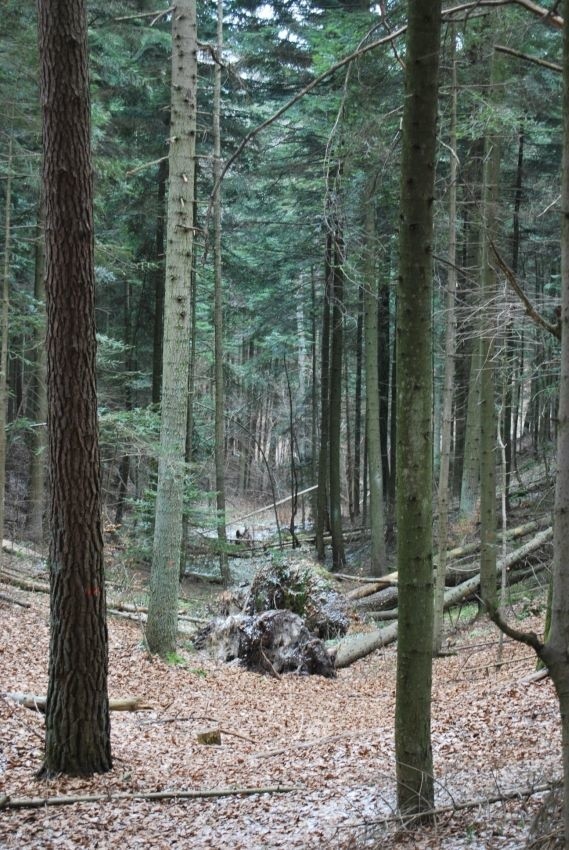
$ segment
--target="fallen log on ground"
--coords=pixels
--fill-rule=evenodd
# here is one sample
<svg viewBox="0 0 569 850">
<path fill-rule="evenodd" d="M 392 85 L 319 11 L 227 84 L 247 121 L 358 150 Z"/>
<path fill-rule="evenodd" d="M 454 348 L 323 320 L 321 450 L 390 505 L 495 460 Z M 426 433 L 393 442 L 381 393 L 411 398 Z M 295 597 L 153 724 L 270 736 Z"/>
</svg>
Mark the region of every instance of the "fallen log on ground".
<svg viewBox="0 0 569 850">
<path fill-rule="evenodd" d="M 261 787 L 214 789 L 206 789 L 190 791 L 178 790 L 155 792 L 120 792 L 100 794 L 59 797 L 15 798 L 13 799 L 6 795 L 0 797 L 0 810 L 30 808 L 41 808 L 45 806 L 58 806 L 94 802 L 115 802 L 123 800 L 175 800 L 213 798 L 232 796 L 248 796 L 266 794 L 288 793 L 305 790 L 297 786 L 261 786 Z"/>
<path fill-rule="evenodd" d="M 395 585 L 384 589 L 362 598 L 355 600 L 355 606 L 358 611 L 365 610 L 386 610 L 395 607 L 398 599 L 398 589 Z"/>
<path fill-rule="evenodd" d="M 358 587 L 345 594 L 345 598 L 351 601 L 365 598 L 375 594 L 387 588 L 394 587 L 397 583 L 397 572 L 393 572 L 381 578 L 375 579 L 373 584 L 367 584 L 362 587 Z"/>
<path fill-rule="evenodd" d="M 125 711 L 134 712 L 146 710 L 152 710 L 153 707 L 145 702 L 144 698 L 140 697 L 128 697 L 124 698 L 109 699 L 109 709 L 115 711 Z M 6 697 L 29 709 L 37 711 L 45 714 L 47 697 L 45 696 L 13 692 L 4 694 Z"/>
<path fill-rule="evenodd" d="M 350 580 L 360 583 L 364 583 L 366 587 L 359 587 L 345 594 L 346 598 L 351 601 L 361 599 L 381 591 L 387 587 L 397 586 L 398 576 L 396 571 L 378 578 L 364 577 L 352 577 L 346 574 L 332 574 L 341 580 Z M 447 581 L 454 579 L 457 583 L 463 579 L 476 575 L 478 570 L 476 560 L 473 561 L 471 566 L 458 567 L 451 562 L 477 553 L 480 548 L 480 542 L 478 541 L 448 550 L 446 555 L 447 559 L 447 569 L 446 573 Z M 539 519 L 508 529 L 505 534 L 506 540 L 513 540 L 521 538 L 542 528 L 547 527 L 550 521 L 550 517 L 546 516 Z M 503 538 L 503 535 L 498 533 L 497 538 L 500 542 Z M 436 567 L 436 558 L 433 563 Z M 470 573 L 466 577 L 464 573 Z"/>
<path fill-rule="evenodd" d="M 0 600 L 11 604 L 25 608 L 30 608 L 32 604 L 25 602 L 21 601 L 4 593 L 0 593 Z"/>
<path fill-rule="evenodd" d="M 49 593 L 49 584 L 28 580 L 15 574 L 2 569 L 0 572 L 0 581 L 5 584 L 16 587 L 24 591 Z"/>
<path fill-rule="evenodd" d="M 345 667 L 366 656 L 375 650 L 384 646 L 396 640 L 398 632 L 398 623 L 394 623 L 389 626 L 378 631 L 346 637 L 331 651 L 336 669 Z M 535 536 L 531 541 L 509 554 L 497 563 L 497 575 L 501 574 L 503 568 L 508 569 L 512 566 L 540 548 L 551 540 L 553 535 L 553 528 L 549 527 Z M 480 573 L 468 580 L 446 591 L 444 595 L 444 605 L 445 609 L 461 601 L 471 595 L 478 589 L 480 582 Z"/>
<path fill-rule="evenodd" d="M 138 606 L 132 603 L 114 602 L 108 607 L 114 611 L 138 614 L 148 614 L 148 608 L 144 606 Z M 184 610 L 178 611 L 178 618 L 188 622 L 194 623 L 200 625 L 207 623 L 207 618 L 201 618 L 189 615 Z"/>
</svg>

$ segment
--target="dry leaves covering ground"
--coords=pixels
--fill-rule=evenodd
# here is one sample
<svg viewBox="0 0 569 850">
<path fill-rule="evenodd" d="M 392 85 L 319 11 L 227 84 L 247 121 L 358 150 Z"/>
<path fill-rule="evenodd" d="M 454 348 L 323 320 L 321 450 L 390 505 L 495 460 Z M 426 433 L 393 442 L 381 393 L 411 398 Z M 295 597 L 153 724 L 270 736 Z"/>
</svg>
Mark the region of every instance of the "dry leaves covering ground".
<svg viewBox="0 0 569 850">
<path fill-rule="evenodd" d="M 436 825 L 410 833 L 380 820 L 394 814 L 394 725 L 395 649 L 388 648 L 340 672 L 336 681 L 288 676 L 279 680 L 220 665 L 200 654 L 181 651 L 185 664 L 176 667 L 148 657 L 142 648 L 139 625 L 110 617 L 110 697 L 139 695 L 154 707 L 149 712 L 112 714 L 113 771 L 87 780 L 62 778 L 47 782 L 34 778 L 42 759 L 43 717 L 0 696 L 0 793 L 14 798 L 123 792 L 293 786 L 294 792 L 171 801 L 115 800 L 0 812 L 0 848 L 208 848 L 242 850 L 262 848 L 472 848 L 521 848 L 540 795 L 441 815 Z M 535 667 L 527 649 L 508 642 L 504 648 L 505 667 L 495 670 L 496 634 L 491 627 L 479 625 L 456 636 L 456 655 L 435 661 L 433 736 L 438 805 L 492 796 L 513 788 L 523 789 L 558 777 L 560 740 L 555 696 L 549 679 L 528 686 L 519 681 Z M 47 686 L 48 601 L 45 595 L 0 588 L 32 603 L 28 610 L 0 601 L 0 692 L 23 691 L 44 694 Z M 222 728 L 220 747 L 197 744 L 196 733 L 215 726 Z M 522 623 L 539 631 L 543 625 L 536 619 Z"/>
</svg>

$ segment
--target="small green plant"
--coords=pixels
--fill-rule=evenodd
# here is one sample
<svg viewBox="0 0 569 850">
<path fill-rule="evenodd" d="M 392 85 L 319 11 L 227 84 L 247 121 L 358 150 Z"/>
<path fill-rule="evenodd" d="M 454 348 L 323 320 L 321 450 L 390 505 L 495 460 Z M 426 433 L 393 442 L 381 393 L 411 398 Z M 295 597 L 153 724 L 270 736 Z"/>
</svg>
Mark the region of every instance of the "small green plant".
<svg viewBox="0 0 569 850">
<path fill-rule="evenodd" d="M 189 672 L 192 673 L 200 678 L 205 679 L 207 676 L 207 671 L 201 668 L 191 668 Z"/>
<path fill-rule="evenodd" d="M 165 659 L 167 663 L 173 666 L 184 666 L 186 663 L 186 659 L 176 652 L 171 652 L 167 654 Z"/>
</svg>

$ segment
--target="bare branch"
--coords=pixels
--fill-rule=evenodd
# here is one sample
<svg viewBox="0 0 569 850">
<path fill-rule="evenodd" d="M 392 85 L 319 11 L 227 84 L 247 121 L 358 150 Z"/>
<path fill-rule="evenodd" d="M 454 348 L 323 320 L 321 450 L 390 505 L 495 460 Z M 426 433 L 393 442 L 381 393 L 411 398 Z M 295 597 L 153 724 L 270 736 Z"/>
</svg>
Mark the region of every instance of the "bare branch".
<svg viewBox="0 0 569 850">
<path fill-rule="evenodd" d="M 561 329 L 559 324 L 552 324 L 545 319 L 533 305 L 525 293 L 517 280 L 514 272 L 507 264 L 498 251 L 493 241 L 490 239 L 490 244 L 498 265 L 501 270 L 504 274 L 507 282 L 517 295 L 524 305 L 527 314 L 532 320 L 536 324 L 554 335 L 557 339 L 561 340 Z"/>
<path fill-rule="evenodd" d="M 562 73 L 562 66 L 558 64 L 536 57 L 532 56 L 502 45 L 495 45 L 495 50 L 502 53 L 513 56 L 537 65 L 550 69 L 558 73 Z"/>
</svg>

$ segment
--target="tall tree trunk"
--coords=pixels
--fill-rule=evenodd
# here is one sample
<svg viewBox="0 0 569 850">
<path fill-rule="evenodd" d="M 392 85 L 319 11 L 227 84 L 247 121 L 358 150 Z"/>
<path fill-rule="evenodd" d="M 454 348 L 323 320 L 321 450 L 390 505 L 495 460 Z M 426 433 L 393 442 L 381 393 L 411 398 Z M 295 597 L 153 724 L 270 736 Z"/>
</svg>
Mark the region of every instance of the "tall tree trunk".
<svg viewBox="0 0 569 850">
<path fill-rule="evenodd" d="M 216 485 L 217 529 L 221 576 L 226 587 L 230 580 L 227 549 L 225 477 L 225 419 L 224 360 L 223 341 L 224 333 L 223 310 L 222 267 L 221 192 L 221 174 L 222 170 L 220 117 L 221 109 L 221 83 L 223 39 L 223 0 L 217 0 L 217 61 L 214 65 L 213 126 L 213 174 L 214 184 L 213 207 L 214 243 L 214 347 L 215 391 L 215 470 Z"/>
<path fill-rule="evenodd" d="M 315 535 L 318 561 L 324 562 L 325 558 L 324 534 L 328 531 L 330 522 L 328 506 L 329 482 L 329 401 L 330 367 L 330 305 L 333 287 L 333 248 L 332 235 L 329 231 L 327 237 L 325 267 L 324 296 L 322 306 L 321 365 L 320 400 L 320 421 L 321 419 L 318 471 L 317 510 Z"/>
<path fill-rule="evenodd" d="M 111 769 L 110 729 L 107 686 L 108 646 L 101 518 L 100 466 L 97 415 L 93 206 L 86 12 L 84 0 L 39 0 L 40 90 L 43 115 L 43 191 L 45 206 L 49 458 L 50 462 L 50 649 L 43 776 L 58 774 L 86 775 Z"/>
<path fill-rule="evenodd" d="M 509 494 L 514 458 L 514 449 L 516 436 L 512 426 L 515 418 L 513 411 L 515 393 L 514 388 L 517 382 L 517 371 L 515 365 L 517 345 L 517 340 L 513 325 L 513 320 L 509 320 L 506 327 L 505 338 L 505 374 L 506 388 L 503 418 L 504 423 L 503 436 L 505 447 L 505 458 L 506 506 L 509 507 Z M 523 190 L 524 140 L 524 127 L 522 122 L 520 127 L 518 141 L 518 154 L 516 174 L 512 234 L 512 269 L 517 275 L 519 267 L 520 233 L 520 212 Z"/>
<path fill-rule="evenodd" d="M 450 132 L 449 137 L 450 158 L 449 181 L 449 233 L 446 305 L 445 353 L 442 398 L 441 438 L 438 497 L 438 549 L 434 601 L 434 631 L 433 648 L 435 653 L 440 653 L 442 644 L 443 619 L 449 508 L 449 478 L 452 432 L 452 422 L 455 364 L 456 313 L 455 304 L 457 281 L 456 247 L 457 235 L 456 230 L 457 208 L 457 158 L 456 153 L 457 131 L 457 103 L 456 46 L 455 32 L 453 27 L 450 33 L 451 46 L 449 59 L 452 67 Z"/>
<path fill-rule="evenodd" d="M 126 381 L 124 403 L 126 411 L 131 411 L 133 406 L 132 399 L 131 376 L 134 370 L 133 355 L 131 285 L 129 281 L 125 279 L 124 314 L 124 327 L 125 359 L 124 368 L 127 376 Z M 126 450 L 119 463 L 118 476 L 118 490 L 116 508 L 114 521 L 117 526 L 121 525 L 123 517 L 130 474 L 130 455 Z"/>
<path fill-rule="evenodd" d="M 168 160 L 163 160 L 159 165 L 157 190 L 158 210 L 155 232 L 155 247 L 156 251 L 155 266 L 152 276 L 154 283 L 154 296 L 155 300 L 154 309 L 153 344 L 152 377 L 152 402 L 156 405 L 160 404 L 161 394 L 162 372 L 162 357 L 164 314 L 165 276 L 164 275 L 164 199 L 168 169 Z"/>
<path fill-rule="evenodd" d="M 366 409 L 367 455 L 369 474 L 370 505 L 369 510 L 371 534 L 371 556 L 370 573 L 374 576 L 380 576 L 386 573 L 385 531 L 380 430 L 380 398 L 378 368 L 378 314 L 377 303 L 378 291 L 376 279 L 374 239 L 375 235 L 374 201 L 371 192 L 365 196 L 364 291 L 364 329 L 365 351 Z"/>
<path fill-rule="evenodd" d="M 354 520 L 354 503 L 353 499 L 354 489 L 354 469 L 352 449 L 352 425 L 350 405 L 348 368 L 348 358 L 346 353 L 343 363 L 344 397 L 346 432 L 345 448 L 346 458 L 346 479 L 348 495 L 348 510 L 351 523 L 353 524 Z"/>
<path fill-rule="evenodd" d="M 497 218 L 498 183 L 500 156 L 498 137 L 493 133 L 488 133 L 485 146 L 484 167 L 482 255 L 482 329 L 480 339 L 480 361 L 481 375 L 480 398 L 480 477 L 481 591 L 484 602 L 494 608 L 496 597 L 496 481 L 497 424 L 495 398 L 495 340 L 497 331 L 496 312 L 497 288 L 497 277 L 490 253 L 490 241 L 496 232 Z M 492 60 L 491 88 L 496 85 L 496 54 Z"/>
<path fill-rule="evenodd" d="M 193 228 L 193 206 L 196 126 L 197 54 L 196 11 L 195 0 L 180 0 L 172 17 L 171 133 L 170 138 L 163 363 L 160 445 L 153 554 L 146 638 L 149 651 L 163 655 L 176 650 L 178 591 L 184 503 L 185 453 L 187 421 L 188 349 L 191 310 L 190 305 L 192 256 L 194 251 Z"/>
<path fill-rule="evenodd" d="M 342 525 L 341 502 L 341 434 L 342 384 L 344 297 L 344 276 L 345 248 L 340 227 L 337 224 L 333 236 L 333 262 L 332 266 L 333 298 L 331 333 L 329 406 L 329 487 L 330 523 L 332 554 L 332 570 L 341 570 L 345 564 L 345 557 Z"/>
<path fill-rule="evenodd" d="M 378 410 L 381 450 L 383 499 L 387 501 L 388 496 L 390 473 L 389 444 L 389 399 L 390 377 L 390 304 L 389 287 L 382 279 L 379 285 L 379 295 L 376 306 L 378 313 L 377 325 L 378 329 L 378 371 L 379 393 L 379 412 Z"/>
<path fill-rule="evenodd" d="M 356 336 L 356 376 L 354 410 L 354 437 L 353 492 L 354 519 L 360 518 L 360 493 L 362 426 L 362 375 L 363 353 L 363 321 L 364 299 L 364 288 L 360 286 L 358 292 L 358 310 Z"/>
<path fill-rule="evenodd" d="M 28 538 L 39 545 L 44 542 L 45 477 L 47 441 L 47 401 L 45 331 L 45 253 L 44 236 L 45 214 L 42 198 L 39 199 L 38 210 L 37 236 L 35 251 L 34 298 L 37 306 L 38 320 L 34 330 L 34 348 L 33 363 L 31 417 L 34 424 L 31 442 L 29 499 L 29 510 L 26 521 L 26 530 Z"/>
<path fill-rule="evenodd" d="M 9 323 L 10 292 L 11 256 L 11 228 L 13 153 L 13 126 L 10 131 L 8 147 L 6 187 L 5 192 L 4 247 L 4 258 L 2 270 L 2 276 L 0 330 L 1 339 L 0 344 L 0 543 L 4 537 L 5 515 L 6 459 L 6 428 L 8 409 L 8 345 Z"/>
<path fill-rule="evenodd" d="M 418 814 L 433 809 L 434 795 L 431 732 L 432 639 L 433 635 L 432 508 L 432 259 L 433 213 L 441 1 L 437 0 L 415 0 L 408 3 L 408 16 L 405 99 L 403 116 L 400 227 L 400 261 L 397 320 L 397 517 L 399 596 L 399 637 L 397 671 L 395 737 L 398 805 L 401 813 Z"/>
</svg>

